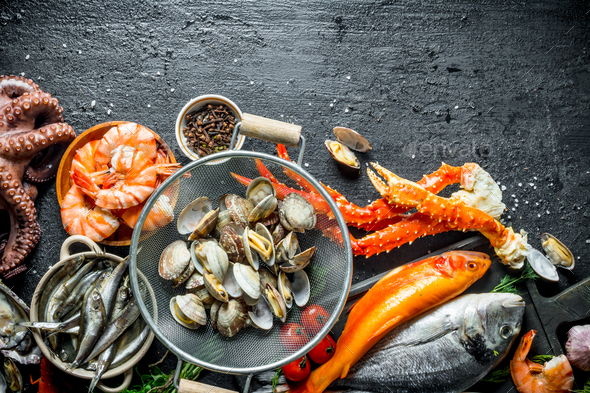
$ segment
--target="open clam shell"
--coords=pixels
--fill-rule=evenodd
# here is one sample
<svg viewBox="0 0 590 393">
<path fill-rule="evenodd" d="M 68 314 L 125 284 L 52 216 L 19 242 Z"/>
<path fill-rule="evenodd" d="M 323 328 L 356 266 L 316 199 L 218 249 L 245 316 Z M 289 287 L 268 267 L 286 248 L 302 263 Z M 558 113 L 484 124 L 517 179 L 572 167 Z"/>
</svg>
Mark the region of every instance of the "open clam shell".
<svg viewBox="0 0 590 393">
<path fill-rule="evenodd" d="M 283 203 L 279 211 L 280 223 L 289 231 L 303 232 L 310 229 L 314 228 L 316 224 L 317 218 L 315 210 L 312 204 L 302 196 L 297 193 L 290 193 L 284 198 Z"/>
<path fill-rule="evenodd" d="M 244 230 L 242 237 L 244 251 L 245 257 L 248 262 L 255 270 L 259 270 L 259 260 L 258 253 L 250 247 L 249 232 L 250 230 L 247 226 Z"/>
<path fill-rule="evenodd" d="M 247 315 L 247 306 L 242 299 L 231 299 L 230 301 L 221 305 L 217 314 L 217 328 L 221 335 L 229 338 L 234 336 L 236 334 L 244 327 Z"/>
<path fill-rule="evenodd" d="M 190 290 L 196 289 L 196 288 L 204 286 L 204 279 L 202 275 L 202 274 L 197 271 L 194 271 L 193 273 L 186 282 L 185 285 L 185 289 Z"/>
<path fill-rule="evenodd" d="M 285 272 L 281 271 L 278 277 L 278 285 L 277 289 L 284 301 L 287 308 L 291 308 L 293 304 L 293 297 L 292 286 Z"/>
<path fill-rule="evenodd" d="M 193 264 L 189 262 L 186 267 L 184 271 L 177 277 L 174 280 L 173 278 L 172 287 L 175 288 L 187 281 L 195 271 L 195 268 Z"/>
<path fill-rule="evenodd" d="M 286 236 L 287 232 L 283 226 L 282 226 L 279 221 L 274 227 L 271 234 L 272 234 L 274 244 L 276 245 Z"/>
<path fill-rule="evenodd" d="M 201 326 L 206 324 L 207 321 L 207 317 L 203 303 L 197 295 L 190 293 L 185 295 L 173 297 L 170 302 L 170 310 L 175 321 L 185 327 L 192 329 L 196 329 Z"/>
<path fill-rule="evenodd" d="M 265 330 L 270 330 L 273 326 L 273 315 L 266 299 L 263 297 L 253 308 L 253 310 L 248 312 L 249 317 L 253 326 Z"/>
<path fill-rule="evenodd" d="M 243 264 L 237 263 L 233 265 L 233 271 L 234 277 L 237 283 L 244 293 L 243 295 L 244 299 L 246 296 L 253 301 L 257 302 L 260 296 L 260 277 L 258 272 L 251 267 Z M 250 302 L 247 303 L 250 305 Z"/>
<path fill-rule="evenodd" d="M 190 253 L 185 242 L 181 240 L 177 240 L 166 247 L 162 253 L 159 262 L 158 272 L 161 277 L 166 280 L 173 280 L 180 276 L 185 270 L 191 259 Z"/>
<path fill-rule="evenodd" d="M 301 270 L 305 268 L 309 264 L 311 259 L 315 252 L 315 246 L 314 246 L 296 255 L 285 263 L 280 266 L 281 270 L 289 273 L 293 273 Z"/>
<path fill-rule="evenodd" d="M 210 312 L 210 319 L 211 325 L 214 330 L 216 330 L 217 326 L 217 320 L 218 312 L 220 308 L 223 303 L 217 300 L 215 300 L 215 302 L 211 305 Z"/>
<path fill-rule="evenodd" d="M 228 271 L 229 261 L 227 254 L 219 245 L 213 242 L 206 243 L 206 257 L 209 269 L 212 274 L 216 277 L 218 281 L 223 282 L 225 276 L 227 271 Z"/>
<path fill-rule="evenodd" d="M 262 292 L 266 286 L 266 284 L 269 283 L 274 287 L 276 288 L 278 286 L 277 281 L 277 276 L 267 268 L 262 268 L 258 271 L 260 278 L 260 287 Z"/>
<path fill-rule="evenodd" d="M 255 229 L 255 233 L 256 244 L 252 243 L 253 238 L 248 239 L 251 240 L 250 247 L 254 249 L 265 263 L 269 266 L 274 266 L 276 258 L 275 249 L 272 236 L 266 227 L 260 223 L 257 223 Z M 248 234 L 253 234 L 252 230 Z"/>
<path fill-rule="evenodd" d="M 214 298 L 222 302 L 228 302 L 229 296 L 227 290 L 223 286 L 219 280 L 212 274 L 206 272 L 205 271 L 203 275 L 204 279 L 204 283 L 205 287 Z"/>
<path fill-rule="evenodd" d="M 295 303 L 298 307 L 304 307 L 308 303 L 310 296 L 310 284 L 308 276 L 304 270 L 299 270 L 294 273 L 293 277 L 292 286 L 292 290 Z"/>
<path fill-rule="evenodd" d="M 338 141 L 342 143 L 351 149 L 363 153 L 370 151 L 372 148 L 370 143 L 363 137 L 355 131 L 348 128 L 342 127 L 334 127 L 333 132 Z"/>
<path fill-rule="evenodd" d="M 295 256 L 298 248 L 299 244 L 297 237 L 294 232 L 289 232 L 285 238 L 280 241 L 277 245 L 276 250 L 276 259 L 278 263 L 287 261 Z"/>
<path fill-rule="evenodd" d="M 208 197 L 201 197 L 196 199 L 185 207 L 180 214 L 177 221 L 177 230 L 181 235 L 190 234 L 189 240 L 194 240 L 205 236 L 215 227 L 219 210 L 217 209 L 213 209 L 211 201 Z"/>
<path fill-rule="evenodd" d="M 330 154 L 338 165 L 340 170 L 347 176 L 356 177 L 360 176 L 360 164 L 357 158 L 353 152 L 345 145 L 337 141 L 326 140 L 325 145 Z"/>
<path fill-rule="evenodd" d="M 253 222 L 265 219 L 267 217 L 272 213 L 273 213 L 276 208 L 278 204 L 277 198 L 273 195 L 269 195 L 266 197 L 256 205 L 254 207 L 248 217 L 248 222 Z"/>
<path fill-rule="evenodd" d="M 228 270 L 222 283 L 225 288 L 230 296 L 234 298 L 240 297 L 243 295 L 243 291 L 236 281 L 234 274 L 234 267 L 233 269 L 234 264 L 230 262 L 230 266 Z"/>
<path fill-rule="evenodd" d="M 248 218 L 250 214 L 254 207 L 250 201 L 237 195 L 233 194 L 230 194 L 225 197 L 225 204 L 234 222 L 245 227 L 249 224 Z"/>
<path fill-rule="evenodd" d="M 282 297 L 278 291 L 275 287 L 268 283 L 267 282 L 264 292 L 264 296 L 268 303 L 271 310 L 272 314 L 278 318 L 283 322 L 285 322 L 287 313 L 286 306 L 284 301 Z"/>
<path fill-rule="evenodd" d="M 236 229 L 243 231 L 243 227 L 240 227 L 235 224 L 228 224 L 222 229 L 221 236 L 219 242 L 221 246 L 225 251 L 230 261 L 235 262 L 242 262 L 245 257 L 243 241 L 241 236 Z"/>
<path fill-rule="evenodd" d="M 204 305 L 210 305 L 214 303 L 215 302 L 215 298 L 211 295 L 207 288 L 203 285 L 204 286 L 201 286 L 191 290 L 190 293 L 192 293 L 196 295 L 200 298 Z"/>
<path fill-rule="evenodd" d="M 575 259 L 573 253 L 560 241 L 552 235 L 544 232 L 541 236 L 541 241 L 542 247 L 548 258 L 552 264 L 566 269 L 571 270 L 575 267 Z"/>
<path fill-rule="evenodd" d="M 259 204 L 262 200 L 271 195 L 276 197 L 276 192 L 270 180 L 264 177 L 257 177 L 252 180 L 248 186 L 246 192 L 246 198 L 255 206 Z"/>
</svg>

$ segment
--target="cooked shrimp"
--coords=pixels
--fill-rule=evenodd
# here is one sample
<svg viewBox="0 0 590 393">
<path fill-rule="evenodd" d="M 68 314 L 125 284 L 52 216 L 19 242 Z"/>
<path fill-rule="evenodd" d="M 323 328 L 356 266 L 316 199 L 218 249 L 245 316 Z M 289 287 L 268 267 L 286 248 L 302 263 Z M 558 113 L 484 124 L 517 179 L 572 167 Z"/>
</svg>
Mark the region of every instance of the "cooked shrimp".
<svg viewBox="0 0 590 393">
<path fill-rule="evenodd" d="M 61 216 L 64 228 L 70 235 L 84 235 L 95 241 L 101 241 L 114 233 L 119 226 L 119 222 L 115 216 L 110 212 L 95 206 L 94 209 L 86 200 L 86 195 L 74 183 L 64 198 L 61 207 Z"/>
<path fill-rule="evenodd" d="M 96 172 L 96 167 L 94 159 L 95 152 L 100 140 L 95 140 L 87 143 L 82 147 L 77 150 L 74 158 L 72 161 L 72 168 L 76 167 L 89 173 Z"/>
<path fill-rule="evenodd" d="M 142 228 L 143 231 L 152 231 L 163 227 L 171 222 L 174 217 L 173 209 L 169 202 L 169 198 L 165 195 L 161 195 L 154 204 L 147 216 Z M 141 212 L 146 202 L 143 202 L 122 212 L 121 219 L 130 227 L 134 229 Z"/>
<path fill-rule="evenodd" d="M 543 365 L 533 362 L 525 357 L 528 355 L 533 340 L 536 334 L 536 330 L 531 330 L 523 336 L 512 361 L 510 363 L 510 368 L 513 381 L 519 393 L 547 393 L 570 392 L 573 386 L 574 380 L 573 372 L 570 364 L 566 356 L 562 355 L 553 358 Z"/>
<path fill-rule="evenodd" d="M 100 173 L 108 173 L 102 180 L 102 190 L 92 178 L 93 174 L 89 174 L 74 167 L 73 180 L 82 190 L 86 194 L 94 199 L 97 206 L 108 209 L 127 209 L 141 203 L 149 197 L 155 189 L 158 175 L 169 175 L 179 168 L 179 164 L 154 164 L 142 151 L 129 146 L 122 145 L 115 149 L 111 162 L 111 168 Z"/>
<path fill-rule="evenodd" d="M 94 157 L 97 170 L 103 170 L 108 169 L 108 165 L 111 160 L 116 149 L 123 145 L 131 146 L 141 151 L 152 161 L 156 160 L 157 150 L 157 143 L 155 137 L 147 128 L 135 123 L 125 123 L 116 126 L 107 131 L 104 135 L 96 149 Z"/>
</svg>

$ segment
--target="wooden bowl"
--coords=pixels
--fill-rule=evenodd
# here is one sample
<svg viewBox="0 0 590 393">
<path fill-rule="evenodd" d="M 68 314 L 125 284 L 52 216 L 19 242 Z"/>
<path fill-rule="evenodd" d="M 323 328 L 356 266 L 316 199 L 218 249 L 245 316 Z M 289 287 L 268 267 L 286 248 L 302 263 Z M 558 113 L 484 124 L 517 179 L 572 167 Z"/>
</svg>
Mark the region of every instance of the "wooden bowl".
<svg viewBox="0 0 590 393">
<path fill-rule="evenodd" d="M 130 122 L 122 121 L 111 121 L 93 126 L 81 134 L 69 145 L 62 158 L 57 173 L 56 184 L 57 196 L 60 207 L 63 199 L 71 187 L 70 171 L 72 161 L 78 149 L 90 141 L 102 139 L 105 133 L 115 126 Z M 133 229 L 122 222 L 114 234 L 98 243 L 110 246 L 130 246 Z M 146 127 L 154 136 L 160 148 L 164 148 L 173 164 L 177 162 L 172 151 L 163 139 L 156 133 Z"/>
</svg>

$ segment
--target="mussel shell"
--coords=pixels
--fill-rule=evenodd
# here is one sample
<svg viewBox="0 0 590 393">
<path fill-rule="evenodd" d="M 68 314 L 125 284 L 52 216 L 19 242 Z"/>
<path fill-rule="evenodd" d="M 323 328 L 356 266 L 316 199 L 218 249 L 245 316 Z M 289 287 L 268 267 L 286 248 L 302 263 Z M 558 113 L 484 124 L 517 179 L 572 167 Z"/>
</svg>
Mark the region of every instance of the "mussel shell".
<svg viewBox="0 0 590 393">
<path fill-rule="evenodd" d="M 293 295 L 295 303 L 298 307 L 304 307 L 308 303 L 310 296 L 310 284 L 308 276 L 304 270 L 300 270 L 295 272 L 293 276 L 292 287 Z"/>
<path fill-rule="evenodd" d="M 270 180 L 264 177 L 257 177 L 252 180 L 248 186 L 246 192 L 246 198 L 255 206 L 259 204 L 263 199 L 271 195 L 276 197 L 276 192 Z"/>
<path fill-rule="evenodd" d="M 370 151 L 372 148 L 369 142 L 363 137 L 358 133 L 348 128 L 342 127 L 334 127 L 333 132 L 338 141 L 342 143 L 351 149 L 363 153 Z"/>
<path fill-rule="evenodd" d="M 229 296 L 226 290 L 218 279 L 212 274 L 205 272 L 203 273 L 205 287 L 212 296 L 216 299 L 222 302 L 228 302 L 228 298 Z"/>
<path fill-rule="evenodd" d="M 159 263 L 159 275 L 166 280 L 173 280 L 183 273 L 191 259 L 190 253 L 185 242 L 181 240 L 177 240 L 166 247 L 162 252 Z"/>
<path fill-rule="evenodd" d="M 244 293 L 246 295 L 250 298 L 255 301 L 260 298 L 260 278 L 259 273 L 250 266 L 238 263 L 235 263 L 233 267 L 234 278 Z"/>
<path fill-rule="evenodd" d="M 242 262 L 245 256 L 243 242 L 241 237 L 235 229 L 234 230 L 234 225 L 230 224 L 225 226 L 222 230 L 221 235 L 219 242 L 221 246 L 225 251 L 230 261 L 235 262 Z"/>
<path fill-rule="evenodd" d="M 248 218 L 248 222 L 255 222 L 263 219 L 267 217 L 272 213 L 273 213 L 277 206 L 278 202 L 277 198 L 273 195 L 269 195 L 258 203 L 252 210 Z"/>
<path fill-rule="evenodd" d="M 270 330 L 273 326 L 273 315 L 271 310 L 265 297 L 253 307 L 253 310 L 248 312 L 249 317 L 253 326 L 265 330 Z"/>
<path fill-rule="evenodd" d="M 277 282 L 279 283 L 277 289 L 284 301 L 287 308 L 291 308 L 293 304 L 293 296 L 291 283 L 288 278 L 285 272 L 280 271 Z"/>
<path fill-rule="evenodd" d="M 185 285 L 185 289 L 189 290 L 196 289 L 196 288 L 204 286 L 204 279 L 202 275 L 202 274 L 197 271 L 194 271 L 193 273 L 186 282 Z"/>
<path fill-rule="evenodd" d="M 212 203 L 208 197 L 200 197 L 188 204 L 181 212 L 177 220 L 177 229 L 179 233 L 183 235 L 190 234 L 195 230 L 206 214 L 210 213 L 213 209 Z"/>
<path fill-rule="evenodd" d="M 354 177 L 360 176 L 360 164 L 357 158 L 354 154 L 348 147 L 343 144 L 339 142 L 335 141 L 326 140 L 325 145 L 330 154 L 335 161 L 338 165 L 340 170 L 347 176 Z"/>
<path fill-rule="evenodd" d="M 254 250 L 250 248 L 250 244 L 248 236 L 249 231 L 249 227 L 245 227 L 242 238 L 245 257 L 248 262 L 255 270 L 259 270 L 259 262 L 258 253 Z"/>
<path fill-rule="evenodd" d="M 286 306 L 284 301 L 282 297 L 278 291 L 275 287 L 268 283 L 267 284 L 264 292 L 264 296 L 268 302 L 270 308 L 272 313 L 283 322 L 285 322 L 287 313 Z"/>
<path fill-rule="evenodd" d="M 290 193 L 284 198 L 282 206 L 279 211 L 279 216 L 281 224 L 289 231 L 304 232 L 304 230 L 308 230 L 314 228 L 316 224 L 317 218 L 314 207 L 307 199 L 296 193 Z"/>
<path fill-rule="evenodd" d="M 243 227 L 247 226 L 249 222 L 248 219 L 249 216 L 254 207 L 250 201 L 237 195 L 233 194 L 228 194 L 225 199 L 225 203 L 228 211 L 229 211 L 234 222 L 243 226 Z"/>
<path fill-rule="evenodd" d="M 571 270 L 575 267 L 575 259 L 573 253 L 560 241 L 552 235 L 544 232 L 541 236 L 542 247 L 547 256 L 551 263 L 559 267 L 565 268 Z"/>
<path fill-rule="evenodd" d="M 217 314 L 217 328 L 221 335 L 229 338 L 234 336 L 236 334 L 244 327 L 247 314 L 247 306 L 242 299 L 232 299 L 227 303 L 222 304 Z"/>
<path fill-rule="evenodd" d="M 185 269 L 179 276 L 174 279 L 172 283 L 172 287 L 176 288 L 177 287 L 188 280 L 196 270 L 193 264 L 192 263 L 188 263 Z"/>
</svg>

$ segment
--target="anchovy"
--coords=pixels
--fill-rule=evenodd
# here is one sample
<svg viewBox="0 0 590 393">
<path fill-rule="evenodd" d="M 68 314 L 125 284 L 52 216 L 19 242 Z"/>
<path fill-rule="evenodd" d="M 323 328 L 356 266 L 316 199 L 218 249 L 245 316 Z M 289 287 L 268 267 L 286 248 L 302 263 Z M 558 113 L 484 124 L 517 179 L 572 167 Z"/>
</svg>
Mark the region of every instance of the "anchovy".
<svg viewBox="0 0 590 393">
<path fill-rule="evenodd" d="M 520 331 L 525 305 L 520 296 L 507 293 L 485 293 L 464 295 L 415 318 L 401 325 L 389 333 L 374 346 L 360 361 L 351 367 L 346 378 L 334 381 L 328 389 L 333 390 L 349 389 L 353 391 L 391 393 L 402 392 L 406 393 L 421 392 L 461 392 L 473 385 L 488 373 L 504 358 Z"/>
<path fill-rule="evenodd" d="M 119 339 L 112 344 L 104 351 L 100 355 L 97 362 L 97 367 L 94 375 L 89 387 L 89 392 L 93 392 L 102 375 L 106 372 L 114 358 L 117 351 Z"/>
<path fill-rule="evenodd" d="M 88 290 L 93 287 L 96 282 L 107 273 L 99 270 L 91 272 L 84 276 L 72 291 L 67 298 L 56 310 L 54 314 L 54 319 L 59 319 L 71 311 L 75 310 L 76 307 L 81 308 L 81 301 Z"/>
<path fill-rule="evenodd" d="M 81 315 L 81 327 L 79 335 L 80 340 L 79 347 L 75 360 L 71 363 L 71 368 L 77 368 L 81 362 L 85 359 L 98 339 L 106 323 L 106 315 L 104 305 L 99 291 L 95 288 L 91 292 L 87 293 L 85 297 Z"/>
<path fill-rule="evenodd" d="M 85 256 L 82 255 L 71 259 L 64 263 L 64 264 L 51 278 L 47 284 L 45 288 L 53 288 L 53 292 L 48 290 L 39 292 L 41 297 L 38 304 L 43 304 L 47 305 L 50 298 L 52 298 L 55 293 L 57 289 L 63 282 L 71 277 L 85 261 Z"/>
<path fill-rule="evenodd" d="M 71 328 L 79 325 L 80 318 L 81 312 L 79 311 L 67 320 L 63 322 L 28 322 L 22 323 L 22 326 L 35 328 L 41 330 L 50 331 L 54 333 L 58 333 Z"/>
<path fill-rule="evenodd" d="M 59 353 L 59 357 L 62 362 L 72 362 L 75 358 L 76 354 L 76 350 L 73 342 L 70 338 L 66 338 L 61 346 Z"/>
<path fill-rule="evenodd" d="M 84 357 L 84 359 L 91 360 L 97 356 L 105 350 L 124 333 L 127 328 L 131 326 L 140 315 L 140 311 L 135 298 L 132 298 L 127 305 L 119 317 L 114 321 L 106 326 L 102 334 L 96 343 L 89 355 Z"/>
<path fill-rule="evenodd" d="M 109 319 L 109 323 L 110 323 L 117 319 L 121 314 L 123 312 L 131 297 L 131 290 L 129 286 L 129 275 L 126 275 L 121 286 L 117 291 L 117 295 L 116 296 L 114 305 Z"/>
<path fill-rule="evenodd" d="M 129 257 L 125 257 L 114 270 L 106 282 L 104 282 L 101 288 L 101 295 L 103 299 L 107 319 L 109 319 L 111 314 L 120 283 L 128 267 L 129 263 Z"/>
</svg>

